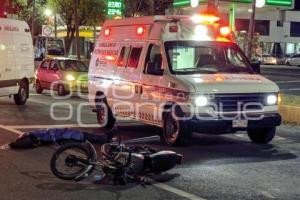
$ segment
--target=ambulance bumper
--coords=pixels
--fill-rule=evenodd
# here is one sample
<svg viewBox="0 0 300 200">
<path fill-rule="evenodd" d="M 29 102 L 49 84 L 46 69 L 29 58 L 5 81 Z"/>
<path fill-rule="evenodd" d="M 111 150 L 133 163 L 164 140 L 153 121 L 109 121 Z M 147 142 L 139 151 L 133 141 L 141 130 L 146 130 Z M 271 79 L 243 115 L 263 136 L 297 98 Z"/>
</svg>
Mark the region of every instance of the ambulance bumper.
<svg viewBox="0 0 300 200">
<path fill-rule="evenodd" d="M 188 127 L 192 127 L 193 131 L 195 132 L 211 134 L 223 134 L 230 133 L 238 131 L 245 131 L 249 129 L 275 127 L 280 125 L 282 121 L 280 114 L 276 113 L 272 113 L 274 114 L 266 114 L 259 118 L 260 119 L 254 120 L 252 117 L 252 120 L 241 119 L 237 120 L 225 119 L 206 119 L 194 118 L 189 121 Z"/>
</svg>

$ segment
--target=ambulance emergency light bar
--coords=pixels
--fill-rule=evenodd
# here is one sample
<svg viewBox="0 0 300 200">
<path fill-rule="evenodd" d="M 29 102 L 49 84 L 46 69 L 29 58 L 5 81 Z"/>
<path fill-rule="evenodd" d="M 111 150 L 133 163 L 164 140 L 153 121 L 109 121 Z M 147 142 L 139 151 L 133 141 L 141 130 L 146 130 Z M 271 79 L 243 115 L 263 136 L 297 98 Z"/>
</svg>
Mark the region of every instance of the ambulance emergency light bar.
<svg viewBox="0 0 300 200">
<path fill-rule="evenodd" d="M 194 30 L 194 34 L 202 37 L 207 36 L 211 38 L 213 34 L 210 34 L 208 30 L 212 28 L 213 28 L 213 32 L 219 36 L 217 37 L 222 37 L 222 40 L 230 40 L 230 37 L 232 33 L 231 29 L 227 26 L 222 26 L 221 23 L 220 17 L 217 16 L 213 14 L 209 14 L 205 13 L 207 14 L 198 14 L 191 17 L 192 16 L 154 16 L 153 19 L 154 22 L 163 22 L 176 23 L 169 26 L 169 32 L 171 33 L 175 33 L 179 32 L 179 26 L 176 22 L 183 20 L 189 20 L 193 23 L 195 27 Z M 144 37 L 147 32 L 147 26 L 146 26 L 142 24 L 138 25 L 133 25 L 132 23 L 131 27 L 133 32 L 134 31 L 135 32 L 137 36 Z M 104 36 L 108 38 L 112 34 L 113 30 L 112 31 L 113 26 L 109 26 L 104 29 Z"/>
<path fill-rule="evenodd" d="M 146 33 L 146 27 L 142 26 L 138 26 L 135 28 L 136 30 L 137 35 L 141 36 Z M 106 28 L 104 31 L 104 35 L 107 37 L 111 35 L 112 29 L 110 28 Z"/>
</svg>

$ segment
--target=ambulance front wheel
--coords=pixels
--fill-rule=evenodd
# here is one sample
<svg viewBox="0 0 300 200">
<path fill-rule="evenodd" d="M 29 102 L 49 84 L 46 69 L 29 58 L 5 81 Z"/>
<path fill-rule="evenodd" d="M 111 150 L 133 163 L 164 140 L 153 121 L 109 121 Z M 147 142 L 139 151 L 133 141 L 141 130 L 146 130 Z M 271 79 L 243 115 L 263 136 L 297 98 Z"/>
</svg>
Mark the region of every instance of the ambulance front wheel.
<svg viewBox="0 0 300 200">
<path fill-rule="evenodd" d="M 260 128 L 252 129 L 248 130 L 248 135 L 250 139 L 253 143 L 263 144 L 267 144 L 271 142 L 275 136 L 276 132 L 276 127 L 271 127 L 269 128 Z"/>
<path fill-rule="evenodd" d="M 192 135 L 192 131 L 188 129 L 186 122 L 181 118 L 184 116 L 182 112 L 178 109 L 176 109 L 175 112 L 166 113 L 164 117 L 163 134 L 162 132 L 161 138 L 164 143 L 170 146 L 185 146 L 189 144 Z"/>
<path fill-rule="evenodd" d="M 114 127 L 116 120 L 112 112 L 107 103 L 106 99 L 99 99 L 97 98 L 95 102 L 96 102 L 96 110 L 97 118 L 98 122 L 102 128 L 105 128 L 110 129 Z"/>
</svg>

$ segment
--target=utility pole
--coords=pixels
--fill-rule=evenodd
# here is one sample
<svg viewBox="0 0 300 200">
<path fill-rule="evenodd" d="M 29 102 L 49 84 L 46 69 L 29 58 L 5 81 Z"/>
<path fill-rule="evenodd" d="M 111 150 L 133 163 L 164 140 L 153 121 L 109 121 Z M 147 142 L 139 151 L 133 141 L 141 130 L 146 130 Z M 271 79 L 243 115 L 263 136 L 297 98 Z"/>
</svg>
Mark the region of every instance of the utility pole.
<svg viewBox="0 0 300 200">
<path fill-rule="evenodd" d="M 54 30 L 55 38 L 57 38 L 57 16 L 55 12 L 54 14 Z"/>
<path fill-rule="evenodd" d="M 76 49 L 77 59 L 80 60 L 80 48 L 79 33 L 79 29 L 78 14 L 78 0 L 74 0 L 74 7 L 75 23 L 76 39 L 75 46 L 76 44 Z"/>
<path fill-rule="evenodd" d="M 32 20 L 31 29 L 32 37 L 34 37 L 35 30 L 34 29 L 35 20 L 36 10 L 36 4 L 35 0 L 32 0 L 33 8 L 32 16 Z"/>
<path fill-rule="evenodd" d="M 249 59 L 251 60 L 252 56 L 253 41 L 254 35 L 255 23 L 256 7 L 256 0 L 252 0 L 252 9 L 250 21 L 249 25 L 248 36 L 248 49 L 247 54 Z"/>
</svg>

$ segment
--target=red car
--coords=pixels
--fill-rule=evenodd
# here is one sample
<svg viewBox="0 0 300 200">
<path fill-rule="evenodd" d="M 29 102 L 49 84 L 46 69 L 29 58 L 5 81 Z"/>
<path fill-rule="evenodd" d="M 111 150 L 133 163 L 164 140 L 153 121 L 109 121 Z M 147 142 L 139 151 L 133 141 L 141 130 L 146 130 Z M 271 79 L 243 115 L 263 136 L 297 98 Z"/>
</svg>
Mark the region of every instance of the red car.
<svg viewBox="0 0 300 200">
<path fill-rule="evenodd" d="M 40 94 L 46 89 L 49 90 L 56 90 L 59 96 L 63 96 L 71 92 L 75 92 L 88 93 L 88 68 L 83 62 L 76 60 L 68 58 L 63 58 L 49 58 L 44 60 L 37 69 L 36 76 L 35 88 L 37 93 Z"/>
</svg>

